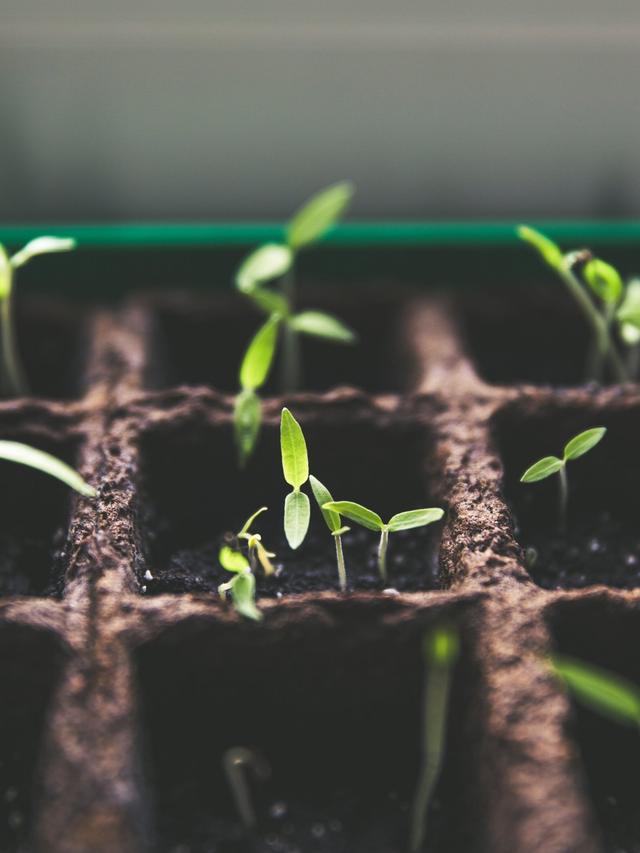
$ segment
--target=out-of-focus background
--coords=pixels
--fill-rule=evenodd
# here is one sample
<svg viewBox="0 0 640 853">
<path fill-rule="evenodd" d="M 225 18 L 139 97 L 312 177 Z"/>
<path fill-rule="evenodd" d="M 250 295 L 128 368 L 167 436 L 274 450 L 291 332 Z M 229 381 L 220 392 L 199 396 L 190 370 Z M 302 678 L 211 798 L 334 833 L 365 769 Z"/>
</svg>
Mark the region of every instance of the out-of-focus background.
<svg viewBox="0 0 640 853">
<path fill-rule="evenodd" d="M 283 218 L 311 191 L 342 176 L 355 179 L 359 191 L 352 215 L 358 218 L 428 218 L 548 216 L 629 216 L 640 208 L 640 4 L 635 0 L 540 0 L 536 2 L 436 0 L 323 0 L 315 3 L 287 0 L 0 0 L 0 222 Z"/>
</svg>

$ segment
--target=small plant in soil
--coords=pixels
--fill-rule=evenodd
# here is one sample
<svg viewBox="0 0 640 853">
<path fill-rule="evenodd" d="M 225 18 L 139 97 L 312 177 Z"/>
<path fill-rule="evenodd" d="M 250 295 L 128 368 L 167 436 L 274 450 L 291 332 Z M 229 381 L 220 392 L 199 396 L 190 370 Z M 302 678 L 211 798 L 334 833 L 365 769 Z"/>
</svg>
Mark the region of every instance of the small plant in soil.
<svg viewBox="0 0 640 853">
<path fill-rule="evenodd" d="M 321 510 L 323 517 L 335 541 L 336 555 L 339 583 L 341 591 L 345 592 L 347 588 L 347 576 L 342 545 L 342 535 L 350 530 L 350 528 L 342 525 L 341 516 L 336 512 L 325 509 L 325 504 L 334 500 L 332 496 L 327 488 L 314 476 L 310 475 L 309 480 L 314 496 L 318 505 Z"/>
<path fill-rule="evenodd" d="M 19 442 L 0 440 L 0 459 L 18 463 L 40 471 L 62 482 L 80 494 L 85 497 L 94 498 L 97 494 L 96 490 L 91 486 L 71 467 L 53 455 Z"/>
<path fill-rule="evenodd" d="M 391 517 L 387 523 L 375 512 L 355 502 L 349 501 L 330 501 L 323 505 L 323 509 L 337 513 L 362 526 L 380 534 L 380 538 L 378 550 L 378 570 L 383 583 L 387 583 L 387 573 L 386 562 L 389 533 L 413 529 L 425 526 L 441 519 L 444 514 L 444 510 L 437 508 L 428 508 L 405 511 Z"/>
<path fill-rule="evenodd" d="M 310 518 L 310 505 L 309 498 L 300 488 L 309 480 L 309 468 L 306 442 L 301 427 L 286 406 L 281 413 L 280 437 L 282 466 L 285 481 L 292 487 L 292 491 L 285 497 L 284 514 L 284 530 L 289 546 L 293 549 L 298 548 L 304 540 L 308 530 Z"/>
<path fill-rule="evenodd" d="M 545 479 L 557 473 L 559 477 L 558 527 L 560 532 L 566 530 L 566 524 L 568 501 L 568 482 L 566 466 L 568 461 L 577 459 L 587 453 L 601 441 L 607 431 L 605 427 L 596 427 L 585 430 L 572 438 L 565 445 L 562 458 L 554 456 L 543 457 L 528 468 L 522 476 L 520 482 L 529 483 Z"/>
<path fill-rule="evenodd" d="M 554 242 L 536 230 L 526 226 L 519 226 L 517 235 L 534 248 L 565 285 L 591 330 L 592 341 L 588 355 L 586 378 L 600 383 L 607 373 L 617 382 L 638 378 L 640 366 L 640 282 L 631 280 L 626 286 L 617 270 L 611 265 L 596 257 L 588 250 L 573 251 L 565 254 Z"/>
<path fill-rule="evenodd" d="M 450 627 L 439 627 L 425 636 L 423 642 L 423 653 L 425 665 L 421 755 L 421 765 L 411 813 L 409 848 L 410 853 L 418 853 L 424 849 L 429 807 L 441 773 L 445 748 L 449 699 L 453 672 L 459 651 L 458 633 Z"/>
<path fill-rule="evenodd" d="M 29 386 L 21 362 L 18 350 L 14 314 L 15 283 L 16 271 L 34 257 L 43 254 L 68 251 L 75 247 L 75 240 L 50 237 L 40 237 L 29 242 L 16 254 L 9 256 L 3 246 L 0 244 L 0 328 L 2 363 L 2 371 L 0 385 L 5 396 L 19 396 L 28 394 Z"/>
<path fill-rule="evenodd" d="M 606 670 L 586 663 L 569 656 L 554 655 L 550 662 L 553 671 L 561 680 L 571 694 L 582 703 L 597 713 L 619 723 L 640 727 L 640 688 L 622 677 Z"/>
<path fill-rule="evenodd" d="M 286 230 L 286 241 L 282 244 L 266 244 L 251 253 L 240 266 L 236 276 L 236 287 L 269 317 L 267 323 L 258 330 L 247 350 L 240 371 L 241 390 L 235 405 L 236 441 L 242 463 L 251 455 L 259 433 L 262 406 L 256 392 L 268 377 L 280 338 L 282 346 L 280 387 L 283 392 L 295 391 L 301 384 L 299 334 L 319 337 L 341 344 L 353 344 L 356 339 L 355 333 L 338 319 L 324 312 L 313 310 L 296 312 L 295 261 L 299 251 L 319 241 L 344 213 L 353 195 L 353 186 L 348 182 L 341 182 L 324 189 L 312 197 L 291 219 Z M 275 279 L 280 279 L 280 287 L 274 288 L 266 286 Z"/>
<path fill-rule="evenodd" d="M 260 756 L 251 749 L 241 746 L 236 746 L 226 750 L 223 757 L 223 767 L 233 798 L 238 815 L 245 829 L 251 831 L 256 823 L 256 815 L 252 803 L 247 776 L 250 771 L 258 781 L 263 781 L 269 778 L 271 772 L 268 763 Z"/>
<path fill-rule="evenodd" d="M 249 517 L 239 532 L 229 537 L 230 543 L 221 547 L 219 554 L 219 561 L 223 568 L 235 575 L 232 580 L 219 585 L 218 592 L 223 600 L 229 592 L 236 610 L 239 614 L 255 621 L 263 618 L 255 603 L 255 573 L 260 564 L 266 576 L 273 575 L 275 570 L 270 560 L 276 556 L 265 548 L 260 534 L 251 532 L 254 520 L 268 508 L 263 506 Z"/>
</svg>

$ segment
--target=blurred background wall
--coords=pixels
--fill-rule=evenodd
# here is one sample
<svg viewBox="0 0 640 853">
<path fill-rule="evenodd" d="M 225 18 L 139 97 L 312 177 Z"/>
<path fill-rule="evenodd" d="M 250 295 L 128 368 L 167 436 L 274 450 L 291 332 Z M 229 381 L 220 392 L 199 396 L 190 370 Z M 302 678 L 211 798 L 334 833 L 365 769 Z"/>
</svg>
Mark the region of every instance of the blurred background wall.
<svg viewBox="0 0 640 853">
<path fill-rule="evenodd" d="M 509 0 L 398 0 L 324 0 L 312 3 L 301 0 L 100 0 L 0 0 L 0 221 L 26 221 L 284 217 L 306 194 L 332 180 L 351 176 L 359 186 L 353 217 L 505 217 L 529 215 L 627 216 L 640 210 L 640 4 L 635 0 L 538 0 L 534 3 Z"/>
</svg>

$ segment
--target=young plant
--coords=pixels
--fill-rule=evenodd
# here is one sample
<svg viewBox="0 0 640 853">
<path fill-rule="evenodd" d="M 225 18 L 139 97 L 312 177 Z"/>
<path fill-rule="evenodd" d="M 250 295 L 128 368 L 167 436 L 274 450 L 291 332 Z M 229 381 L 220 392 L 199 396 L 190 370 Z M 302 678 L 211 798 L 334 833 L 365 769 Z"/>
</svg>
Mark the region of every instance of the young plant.
<svg viewBox="0 0 640 853">
<path fill-rule="evenodd" d="M 223 568 L 235 575 L 232 580 L 219 585 L 218 592 L 221 598 L 226 599 L 226 593 L 230 593 L 234 607 L 239 614 L 255 621 L 262 620 L 262 615 L 255 603 L 255 574 L 259 563 L 267 577 L 275 572 L 271 560 L 276 555 L 265 548 L 260 534 L 250 532 L 256 518 L 268 508 L 263 506 L 249 517 L 239 532 L 230 537 L 231 545 L 223 545 L 219 553 L 219 561 Z M 242 550 L 244 546 L 246 555 Z"/>
<path fill-rule="evenodd" d="M 444 510 L 437 508 L 428 508 L 405 511 L 391 517 L 388 522 L 384 523 L 379 515 L 373 511 L 357 503 L 349 501 L 331 501 L 323 504 L 323 509 L 338 513 L 368 529 L 380 533 L 378 552 L 378 566 L 380 577 L 384 584 L 387 580 L 387 571 L 386 562 L 389 533 L 423 527 L 441 519 L 444 514 Z"/>
<path fill-rule="evenodd" d="M 588 250 L 574 251 L 564 254 L 556 244 L 540 232 L 526 226 L 519 226 L 518 236 L 533 247 L 547 264 L 563 281 L 591 329 L 592 341 L 587 367 L 587 378 L 602 382 L 606 365 L 614 380 L 620 382 L 637 377 L 639 359 L 637 349 L 640 338 L 640 289 L 635 282 L 630 282 L 626 287 L 618 271 L 611 265 L 593 256 Z M 618 341 L 629 349 L 626 362 L 620 351 Z"/>
<path fill-rule="evenodd" d="M 310 505 L 309 498 L 300 488 L 309 480 L 309 468 L 306 442 L 301 427 L 286 406 L 281 413 L 280 439 L 282 466 L 285 481 L 292 487 L 292 491 L 286 496 L 284 510 L 284 530 L 289 546 L 293 549 L 297 549 L 305 539 L 310 521 Z"/>
<path fill-rule="evenodd" d="M 569 656 L 555 655 L 549 660 L 553 671 L 562 681 L 569 691 L 582 703 L 601 715 L 620 723 L 640 727 L 640 688 L 623 678 L 598 667 L 587 664 Z"/>
<path fill-rule="evenodd" d="M 13 462 L 19 463 L 40 471 L 60 481 L 85 497 L 94 498 L 97 494 L 96 490 L 91 486 L 71 467 L 53 455 L 19 442 L 1 440 L 0 445 L 0 459 Z"/>
<path fill-rule="evenodd" d="M 28 394 L 28 385 L 18 352 L 14 315 L 15 274 L 17 269 L 24 265 L 32 258 L 42 254 L 67 251 L 75 247 L 75 240 L 50 237 L 40 237 L 29 242 L 18 252 L 12 256 L 8 255 L 4 247 L 0 244 L 0 329 L 2 370 L 0 383 L 3 393 L 8 396 L 19 396 Z"/>
<path fill-rule="evenodd" d="M 334 501 L 328 489 L 314 476 L 310 475 L 309 480 L 315 499 L 322 513 L 324 519 L 335 541 L 336 555 L 338 571 L 339 583 L 341 591 L 345 592 L 347 588 L 347 577 L 341 538 L 344 533 L 348 532 L 350 528 L 342 525 L 340 514 L 324 508 L 326 503 Z"/>
<path fill-rule="evenodd" d="M 256 816 L 252 805 L 249 787 L 246 775 L 250 770 L 259 781 L 268 779 L 271 771 L 269 765 L 263 758 L 247 747 L 238 746 L 227 749 L 223 756 L 223 767 L 234 801 L 240 819 L 246 830 L 250 830 L 256 825 Z"/>
<path fill-rule="evenodd" d="M 441 627 L 424 636 L 423 653 L 425 665 L 421 765 L 411 813 L 409 848 L 410 853 L 419 853 L 424 847 L 429 807 L 441 773 L 445 747 L 448 709 L 453 672 L 459 651 L 459 641 L 456 631 L 448 627 Z"/>
<path fill-rule="evenodd" d="M 568 481 L 566 467 L 568 461 L 577 459 L 587 453 L 601 441 L 607 431 L 605 427 L 595 427 L 580 433 L 568 441 L 564 448 L 562 458 L 551 456 L 543 457 L 528 468 L 521 477 L 520 482 L 525 483 L 537 482 L 557 473 L 559 477 L 559 493 L 558 526 L 561 533 L 566 527 L 568 499 Z"/>
</svg>

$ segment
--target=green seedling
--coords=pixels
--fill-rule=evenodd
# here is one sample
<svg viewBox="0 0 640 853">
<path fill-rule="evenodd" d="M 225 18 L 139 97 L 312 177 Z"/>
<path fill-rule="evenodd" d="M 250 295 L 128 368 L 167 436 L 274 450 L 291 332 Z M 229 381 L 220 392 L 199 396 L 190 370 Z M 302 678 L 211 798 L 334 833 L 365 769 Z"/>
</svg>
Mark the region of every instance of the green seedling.
<svg viewBox="0 0 640 853">
<path fill-rule="evenodd" d="M 565 530 L 566 524 L 568 501 L 568 481 L 566 467 L 568 461 L 577 459 L 587 453 L 601 441 L 607 431 L 605 427 L 595 427 L 580 433 L 568 441 L 564 448 L 562 458 L 551 456 L 543 457 L 528 468 L 521 477 L 520 482 L 525 483 L 537 482 L 557 473 L 559 477 L 559 493 L 558 524 L 560 532 Z"/>
<path fill-rule="evenodd" d="M 424 848 L 429 807 L 441 773 L 445 748 L 449 699 L 454 668 L 459 654 L 459 642 L 457 632 L 449 627 L 441 627 L 424 636 L 423 651 L 425 667 L 424 685 L 421 766 L 411 813 L 409 848 L 410 853 L 418 853 Z"/>
<path fill-rule="evenodd" d="M 571 694 L 580 702 L 599 714 L 619 723 L 640 727 L 640 688 L 622 677 L 569 656 L 554 655 L 550 662 L 553 671 L 562 681 Z"/>
<path fill-rule="evenodd" d="M 75 240 L 50 237 L 40 237 L 29 242 L 22 249 L 12 256 L 8 255 L 4 247 L 0 244 L 0 327 L 2 363 L 2 372 L 0 382 L 4 394 L 8 396 L 19 396 L 28 394 L 28 385 L 18 352 L 14 315 L 15 272 L 34 257 L 43 254 L 68 251 L 75 247 Z"/>
<path fill-rule="evenodd" d="M 428 508 L 405 511 L 395 515 L 385 524 L 379 515 L 373 511 L 357 503 L 349 501 L 331 501 L 323 504 L 323 509 L 338 513 L 368 529 L 380 533 L 380 538 L 378 550 L 378 566 L 380 577 L 384 584 L 387 580 L 387 568 L 386 563 L 389 533 L 423 527 L 441 519 L 444 514 L 444 510 L 437 508 Z"/>
<path fill-rule="evenodd" d="M 265 548 L 260 534 L 250 532 L 256 518 L 268 509 L 263 506 L 249 517 L 239 532 L 229 537 L 231 544 L 222 546 L 219 553 L 219 561 L 223 568 L 235 575 L 232 580 L 219 585 L 218 592 L 221 598 L 225 599 L 230 592 L 234 607 L 239 614 L 255 621 L 261 621 L 262 615 L 255 603 L 255 575 L 259 564 L 267 577 L 275 572 L 271 560 L 276 555 Z"/>
<path fill-rule="evenodd" d="M 241 746 L 236 746 L 226 750 L 223 757 L 223 767 L 234 801 L 239 817 L 246 830 L 250 831 L 256 825 L 256 815 L 252 803 L 247 777 L 247 773 L 251 771 L 257 780 L 263 781 L 269 778 L 271 772 L 268 763 L 251 749 Z"/>
<path fill-rule="evenodd" d="M 282 467 L 285 481 L 292 487 L 292 491 L 286 496 L 284 510 L 284 531 L 290 547 L 295 550 L 301 545 L 307 534 L 310 518 L 310 505 L 309 498 L 300 488 L 309 480 L 309 467 L 306 442 L 301 427 L 287 408 L 282 408 L 280 435 Z"/>
<path fill-rule="evenodd" d="M 40 471 L 62 482 L 80 494 L 85 497 L 94 498 L 97 494 L 96 490 L 91 486 L 71 467 L 53 455 L 19 442 L 1 440 L 0 445 L 0 459 L 13 462 L 19 463 Z"/>
<path fill-rule="evenodd" d="M 283 339 L 283 349 L 281 387 L 283 391 L 295 391 L 300 384 L 299 334 L 309 335 L 326 339 L 339 343 L 352 343 L 356 340 L 354 332 L 336 318 L 321 311 L 305 311 L 296 313 L 295 274 L 295 263 L 297 255 L 301 250 L 319 241 L 344 213 L 353 195 L 353 185 L 348 182 L 340 182 L 326 188 L 315 195 L 293 216 L 286 228 L 285 242 L 281 244 L 270 243 L 260 247 L 249 255 L 240 266 L 236 276 L 236 287 L 262 311 L 273 317 L 278 317 Z M 266 285 L 277 278 L 281 283 L 278 289 L 271 288 Z"/>
<path fill-rule="evenodd" d="M 338 571 L 339 583 L 341 591 L 345 593 L 347 586 L 347 577 L 341 538 L 344 533 L 348 532 L 350 528 L 342 525 L 340 514 L 324 508 L 326 503 L 334 501 L 328 489 L 314 476 L 310 475 L 309 480 L 314 496 L 318 505 L 321 510 L 323 517 L 335 541 L 336 555 Z"/>
<path fill-rule="evenodd" d="M 520 238 L 531 245 L 564 283 L 590 328 L 592 335 L 592 343 L 588 357 L 587 378 L 600 382 L 607 367 L 614 381 L 623 382 L 630 378 L 637 378 L 640 359 L 637 348 L 640 341 L 640 283 L 631 281 L 626 287 L 619 273 L 613 266 L 594 256 L 587 250 L 574 251 L 564 254 L 556 244 L 540 232 L 526 226 L 520 226 L 517 231 Z M 626 361 L 620 351 L 620 345 L 628 348 Z"/>
</svg>

